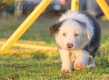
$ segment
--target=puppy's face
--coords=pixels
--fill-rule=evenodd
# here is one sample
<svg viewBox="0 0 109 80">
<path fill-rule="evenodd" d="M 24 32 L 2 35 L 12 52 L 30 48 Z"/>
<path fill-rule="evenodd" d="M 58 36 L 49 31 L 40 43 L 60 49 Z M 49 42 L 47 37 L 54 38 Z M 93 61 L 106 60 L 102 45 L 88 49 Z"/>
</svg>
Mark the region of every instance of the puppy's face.
<svg viewBox="0 0 109 80">
<path fill-rule="evenodd" d="M 87 33 L 86 35 L 85 29 L 81 26 L 83 25 L 78 24 L 76 21 L 68 20 L 63 23 L 60 24 L 62 24 L 58 29 L 58 30 L 55 34 L 56 37 L 56 41 L 60 48 L 66 49 L 67 50 L 80 49 L 84 47 L 88 42 Z"/>
</svg>

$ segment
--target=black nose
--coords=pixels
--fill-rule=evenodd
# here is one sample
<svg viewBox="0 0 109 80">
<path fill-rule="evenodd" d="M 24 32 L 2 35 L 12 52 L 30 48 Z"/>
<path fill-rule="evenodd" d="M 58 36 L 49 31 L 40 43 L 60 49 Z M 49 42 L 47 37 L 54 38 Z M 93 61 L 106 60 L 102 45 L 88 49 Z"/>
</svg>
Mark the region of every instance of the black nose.
<svg viewBox="0 0 109 80">
<path fill-rule="evenodd" d="M 73 46 L 73 44 L 71 43 L 67 43 L 67 48 L 72 48 Z"/>
</svg>

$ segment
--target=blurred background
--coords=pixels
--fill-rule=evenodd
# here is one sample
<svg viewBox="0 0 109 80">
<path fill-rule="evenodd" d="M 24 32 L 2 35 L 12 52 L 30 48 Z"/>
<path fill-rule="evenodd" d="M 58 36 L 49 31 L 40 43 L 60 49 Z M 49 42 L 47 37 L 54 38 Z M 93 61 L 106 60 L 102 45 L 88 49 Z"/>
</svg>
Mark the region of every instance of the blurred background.
<svg viewBox="0 0 109 80">
<path fill-rule="evenodd" d="M 20 25 L 28 16 L 41 1 L 42 0 L 0 0 L 0 33 L 0 38 L 3 39 L 8 39 L 11 35 Z M 38 40 L 44 41 L 48 44 L 46 45 L 55 45 L 54 40 L 54 38 L 49 36 L 49 27 L 53 22 L 57 21 L 61 14 L 69 9 L 70 9 L 71 5 L 71 0 L 52 0 L 52 2 L 41 15 L 32 25 L 20 39 L 25 40 L 33 40 L 37 41 Z M 99 24 L 100 23 L 102 30 L 103 31 L 104 31 L 102 35 L 108 36 L 108 31 L 107 31 L 109 28 L 109 22 L 108 22 L 106 17 L 99 6 L 98 5 L 95 0 L 80 0 L 79 9 L 79 10 L 86 11 L 87 11 L 98 19 Z M 107 4 L 109 4 L 109 0 L 105 0 Z"/>
<path fill-rule="evenodd" d="M 69 80 L 96 80 L 109 80 L 109 32 L 109 22 L 106 17 L 103 13 L 101 9 L 97 4 L 95 0 L 80 0 L 79 9 L 85 11 L 87 11 L 95 17 L 98 21 L 101 27 L 102 33 L 102 35 L 100 47 L 95 58 L 96 60 L 97 68 L 93 69 L 88 69 L 81 71 L 73 70 L 72 73 L 74 74 L 64 74 L 59 71 L 61 66 L 61 61 L 59 55 L 60 54 L 54 54 L 53 50 L 49 51 L 44 51 L 43 53 L 43 49 L 40 49 L 40 51 L 38 51 L 39 47 L 40 46 L 57 48 L 57 47 L 54 36 L 50 36 L 49 32 L 49 28 L 52 24 L 58 20 L 62 13 L 69 9 L 70 9 L 71 4 L 71 0 L 52 0 L 52 2 L 47 8 L 30 27 L 22 36 L 17 42 L 18 44 L 14 44 L 19 46 L 13 46 L 10 50 L 17 50 L 15 51 L 9 51 L 8 54 L 0 54 L 0 80 Z M 23 22 L 40 2 L 42 1 L 40 0 L 0 0 L 0 48 L 13 33 Z M 109 0 L 105 0 L 107 4 L 109 4 Z M 26 44 L 26 46 L 22 47 L 21 44 Z M 37 46 L 37 48 L 33 48 L 35 46 Z M 33 46 L 30 50 L 31 45 Z M 56 52 L 54 53 L 58 53 L 60 52 Z M 28 47 L 29 45 L 29 48 L 25 48 Z M 20 44 L 20 48 L 19 45 L 19 43 Z M 33 53 L 31 54 L 28 53 Z"/>
<path fill-rule="evenodd" d="M 42 1 L 40 0 L 0 0 L 0 7 L 1 5 L 0 10 L 1 8 L 0 12 L 2 15 L 2 17 L 5 17 L 9 14 L 19 16 L 31 13 L 34 8 L 38 6 L 37 5 Z M 103 14 L 102 10 L 100 8 L 96 2 L 96 0 L 80 0 L 79 7 L 80 10 L 85 10 L 87 11 L 93 15 L 97 18 L 101 17 Z M 57 13 L 65 11 L 69 9 L 70 9 L 71 5 L 71 0 L 52 0 L 52 2 L 47 8 L 44 12 L 44 13 L 49 12 L 54 12 L 52 13 L 59 14 Z M 105 0 L 107 4 L 109 4 L 109 0 Z"/>
</svg>

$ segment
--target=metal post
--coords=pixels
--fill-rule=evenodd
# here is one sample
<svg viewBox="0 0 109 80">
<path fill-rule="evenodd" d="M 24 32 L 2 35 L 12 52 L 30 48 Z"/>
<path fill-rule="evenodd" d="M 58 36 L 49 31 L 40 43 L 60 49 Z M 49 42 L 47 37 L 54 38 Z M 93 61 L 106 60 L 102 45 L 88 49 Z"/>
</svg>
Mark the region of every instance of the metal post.
<svg viewBox="0 0 109 80">
<path fill-rule="evenodd" d="M 109 21 L 109 6 L 107 5 L 105 0 L 96 0 L 96 1 L 100 7 L 101 8 L 108 19 Z"/>
<path fill-rule="evenodd" d="M 72 0 L 71 3 L 71 10 L 76 11 L 79 9 L 79 0 Z"/>
</svg>

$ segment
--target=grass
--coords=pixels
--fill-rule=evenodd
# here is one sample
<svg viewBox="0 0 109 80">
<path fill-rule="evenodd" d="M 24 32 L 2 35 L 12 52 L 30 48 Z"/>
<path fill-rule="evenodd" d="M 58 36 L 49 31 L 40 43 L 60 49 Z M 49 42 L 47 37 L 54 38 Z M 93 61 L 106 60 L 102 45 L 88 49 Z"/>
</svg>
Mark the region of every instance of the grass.
<svg viewBox="0 0 109 80">
<path fill-rule="evenodd" d="M 103 80 L 109 77 L 109 66 L 108 61 L 106 58 L 102 58 L 105 56 L 99 57 L 98 56 L 96 57 L 97 63 L 97 68 L 93 69 L 88 69 L 81 71 L 73 70 L 72 73 L 63 73 L 59 71 L 61 66 L 61 62 L 59 56 L 59 54 L 54 54 L 52 55 L 40 53 L 33 53 L 31 54 L 21 54 L 23 55 L 17 54 L 8 54 L 0 55 L 0 79 L 4 79 L 5 80 L 7 78 L 15 80 L 73 80 L 71 79 L 76 80 L 81 80 L 79 79 L 86 80 Z"/>
<path fill-rule="evenodd" d="M 109 80 L 109 49 L 108 51 L 109 45 L 109 37 L 108 39 L 109 31 L 108 33 L 109 27 L 108 28 L 109 24 L 107 21 L 99 21 L 100 24 L 102 29 L 102 38 L 101 45 L 96 57 L 95 58 L 97 67 L 94 69 L 86 69 L 81 71 L 75 70 L 74 70 L 70 73 L 66 73 L 60 72 L 61 64 L 61 62 L 60 57 L 58 53 L 39 53 L 31 52 L 31 54 L 26 54 L 25 52 L 20 54 L 13 54 L 9 52 L 8 54 L 0 54 L 0 80 Z M 54 37 L 51 37 L 49 34 L 48 28 L 50 24 L 50 23 L 54 22 L 55 19 L 50 20 L 52 18 L 45 16 L 49 19 L 44 22 L 43 18 L 39 18 L 30 28 L 20 39 L 20 40 L 37 41 L 45 41 L 47 46 L 56 46 L 54 39 Z M 3 39 L 8 39 L 8 38 L 18 26 L 22 23 L 23 19 L 21 20 L 20 21 L 12 18 L 11 19 L 5 20 L 0 20 L 2 24 L 0 27 L 0 38 Z M 11 23 L 13 24 L 10 24 Z"/>
</svg>

